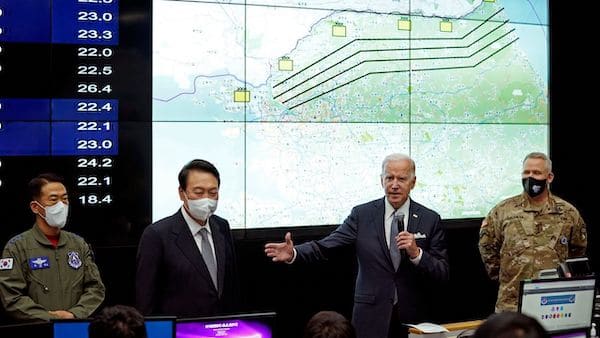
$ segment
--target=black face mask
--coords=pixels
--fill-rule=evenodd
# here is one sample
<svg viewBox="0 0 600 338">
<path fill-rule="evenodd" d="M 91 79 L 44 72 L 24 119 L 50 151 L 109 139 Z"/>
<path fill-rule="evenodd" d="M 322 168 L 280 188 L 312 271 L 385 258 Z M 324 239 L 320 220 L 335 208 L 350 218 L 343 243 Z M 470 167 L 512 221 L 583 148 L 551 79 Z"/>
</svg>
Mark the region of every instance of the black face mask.
<svg viewBox="0 0 600 338">
<path fill-rule="evenodd" d="M 532 198 L 537 196 L 544 192 L 545 189 L 547 184 L 547 180 L 546 179 L 542 180 L 538 180 L 532 177 L 522 178 L 522 182 L 525 192 Z"/>
</svg>

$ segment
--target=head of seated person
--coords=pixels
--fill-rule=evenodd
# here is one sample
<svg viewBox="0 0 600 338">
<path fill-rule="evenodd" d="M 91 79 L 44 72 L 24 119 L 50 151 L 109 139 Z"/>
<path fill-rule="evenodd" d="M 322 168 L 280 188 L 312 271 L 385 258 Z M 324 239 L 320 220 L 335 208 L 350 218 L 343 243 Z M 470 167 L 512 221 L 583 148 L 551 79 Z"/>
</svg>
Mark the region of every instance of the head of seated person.
<svg viewBox="0 0 600 338">
<path fill-rule="evenodd" d="M 320 311 L 313 316 L 306 325 L 303 338 L 356 338 L 355 330 L 351 323 L 342 315 L 334 311 Z"/>
<path fill-rule="evenodd" d="M 147 338 L 147 334 L 145 326 L 144 318 L 138 310 L 132 307 L 123 305 L 115 305 L 103 309 L 100 313 L 93 317 L 88 328 L 89 338 Z"/>
<path fill-rule="evenodd" d="M 549 335 L 537 320 L 524 314 L 513 312 L 503 312 L 501 313 L 493 314 L 484 322 L 476 330 L 473 338 L 550 338 Z"/>
</svg>

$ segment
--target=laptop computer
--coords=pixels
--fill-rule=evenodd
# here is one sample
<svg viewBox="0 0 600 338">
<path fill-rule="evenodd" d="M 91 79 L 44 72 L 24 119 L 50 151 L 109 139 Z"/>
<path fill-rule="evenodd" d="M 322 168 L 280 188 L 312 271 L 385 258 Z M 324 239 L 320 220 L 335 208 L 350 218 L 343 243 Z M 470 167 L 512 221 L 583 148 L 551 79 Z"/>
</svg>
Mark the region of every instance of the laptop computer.
<svg viewBox="0 0 600 338">
<path fill-rule="evenodd" d="M 572 278 L 535 279 L 521 281 L 518 311 L 537 319 L 548 332 L 554 336 L 563 337 L 558 334 L 573 334 L 589 332 L 592 322 L 595 294 L 596 279 L 592 276 Z"/>
<path fill-rule="evenodd" d="M 91 317 L 86 319 L 57 320 L 53 321 L 53 338 L 88 338 L 88 327 L 91 321 Z M 159 316 L 155 317 L 145 317 L 144 319 L 147 335 L 148 338 L 173 338 L 175 317 L 173 316 Z"/>
<path fill-rule="evenodd" d="M 206 338 L 246 338 L 250 337 L 255 338 L 274 338 L 274 327 L 276 314 L 273 312 L 263 312 L 261 313 L 249 313 L 233 315 L 193 318 L 178 319 L 175 323 L 175 338 L 182 338 L 199 337 Z"/>
</svg>

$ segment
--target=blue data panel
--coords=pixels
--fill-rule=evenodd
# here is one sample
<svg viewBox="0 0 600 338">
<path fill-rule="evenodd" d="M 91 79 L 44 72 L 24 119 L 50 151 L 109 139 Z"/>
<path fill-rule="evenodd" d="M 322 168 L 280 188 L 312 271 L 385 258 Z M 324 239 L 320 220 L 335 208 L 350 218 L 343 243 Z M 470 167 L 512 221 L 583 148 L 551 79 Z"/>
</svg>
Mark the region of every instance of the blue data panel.
<svg viewBox="0 0 600 338">
<path fill-rule="evenodd" d="M 126 238 L 127 245 L 137 243 L 136 236 L 116 236 L 111 232 L 99 232 L 94 229 L 123 220 L 138 225 L 146 224 L 150 213 L 150 203 L 130 204 L 130 191 L 121 188 L 130 184 L 131 173 L 141 173 L 140 191 L 151 186 L 150 165 L 151 142 L 152 1 L 90 0 L 0 0 L 0 196 L 4 209 L 11 211 L 11 219 L 30 219 L 31 213 L 21 197 L 28 181 L 41 173 L 51 172 L 63 177 L 71 198 L 70 229 L 95 243 L 114 244 L 116 238 Z M 21 232 L 18 223 L 0 221 L 0 236 Z"/>
<path fill-rule="evenodd" d="M 0 122 L 0 156 L 12 156 L 16 155 L 27 156 L 31 156 L 50 155 L 50 124 L 47 122 Z"/>
<path fill-rule="evenodd" d="M 74 156 L 89 155 L 116 155 L 118 152 L 118 124 L 111 121 L 80 121 L 76 122 L 54 122 L 52 125 L 52 155 L 70 155 Z"/>
<path fill-rule="evenodd" d="M 20 0 L 16 1 L 13 0 L 9 1 L 4 1 L 0 2 L 0 42 L 31 42 L 35 43 L 50 42 L 51 22 L 51 1 L 47 0 Z"/>
<path fill-rule="evenodd" d="M 92 121 L 97 120 L 114 121 L 118 121 L 118 100 L 114 99 L 54 99 L 52 102 L 52 117 L 53 121 Z"/>
<path fill-rule="evenodd" d="M 0 98 L 0 121 L 47 121 L 50 117 L 50 99 L 12 99 Z"/>
<path fill-rule="evenodd" d="M 53 22 L 61 22 L 61 25 L 55 25 L 52 33 L 52 41 L 56 43 L 84 44 L 105 45 L 117 45 L 119 40 L 119 28 L 118 17 L 119 9 L 117 0 L 99 0 L 95 1 L 85 0 L 79 0 L 77 1 L 58 1 L 54 3 L 52 12 Z"/>
</svg>

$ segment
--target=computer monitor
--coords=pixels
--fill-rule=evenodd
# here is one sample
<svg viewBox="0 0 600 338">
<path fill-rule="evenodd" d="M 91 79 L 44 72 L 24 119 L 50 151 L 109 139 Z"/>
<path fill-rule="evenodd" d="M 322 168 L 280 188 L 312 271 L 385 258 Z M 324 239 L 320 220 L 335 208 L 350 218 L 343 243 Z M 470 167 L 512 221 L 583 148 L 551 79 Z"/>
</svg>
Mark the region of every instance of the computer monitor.
<svg viewBox="0 0 600 338">
<path fill-rule="evenodd" d="M 274 322 L 276 314 L 273 312 L 257 313 L 195 318 L 178 319 L 175 324 L 175 338 L 270 338 L 274 338 Z"/>
<path fill-rule="evenodd" d="M 73 320 L 58 320 L 53 322 L 53 338 L 89 338 L 88 331 L 88 326 L 92 319 L 75 319 Z M 173 338 L 175 317 L 145 317 L 145 324 L 148 338 Z"/>
<path fill-rule="evenodd" d="M 538 320 L 547 331 L 552 334 L 563 333 L 584 332 L 591 328 L 594 302 L 596 281 L 594 277 L 584 277 L 580 278 L 563 278 L 530 280 L 520 281 L 519 312 L 526 314 Z"/>
</svg>

